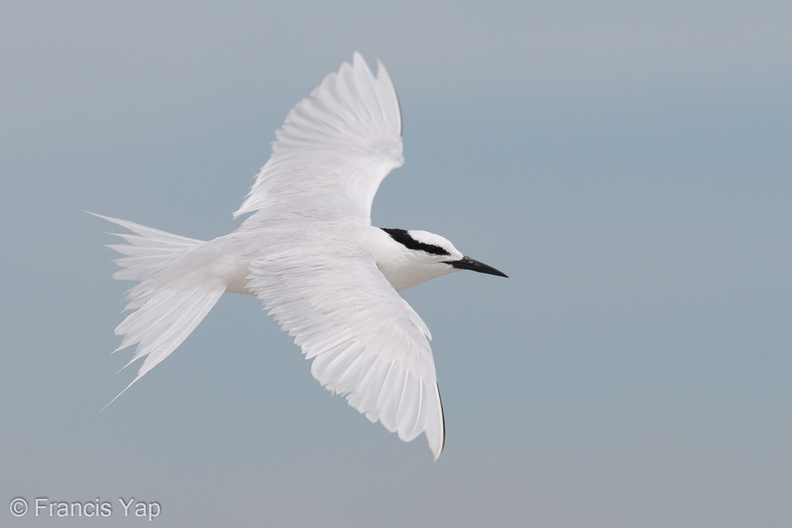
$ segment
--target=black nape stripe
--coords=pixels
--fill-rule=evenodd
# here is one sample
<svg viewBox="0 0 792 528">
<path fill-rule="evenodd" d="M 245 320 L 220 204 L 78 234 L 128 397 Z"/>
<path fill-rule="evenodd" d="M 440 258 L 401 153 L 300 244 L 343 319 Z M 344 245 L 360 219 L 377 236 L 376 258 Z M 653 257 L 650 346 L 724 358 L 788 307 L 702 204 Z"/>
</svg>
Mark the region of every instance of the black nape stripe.
<svg viewBox="0 0 792 528">
<path fill-rule="evenodd" d="M 450 255 L 450 253 L 440 246 L 419 242 L 412 237 L 407 230 L 394 228 L 380 228 L 386 232 L 396 241 L 400 243 L 409 249 L 417 250 L 421 250 L 431 254 L 440 255 Z"/>
</svg>

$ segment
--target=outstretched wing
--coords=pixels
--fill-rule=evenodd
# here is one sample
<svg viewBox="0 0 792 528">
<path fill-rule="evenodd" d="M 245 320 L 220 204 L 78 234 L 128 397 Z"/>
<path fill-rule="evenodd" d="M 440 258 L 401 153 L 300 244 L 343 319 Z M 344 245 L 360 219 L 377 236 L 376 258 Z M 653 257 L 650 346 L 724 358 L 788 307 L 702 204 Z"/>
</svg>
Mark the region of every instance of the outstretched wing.
<svg viewBox="0 0 792 528">
<path fill-rule="evenodd" d="M 379 62 L 377 76 L 373 74 L 360 54 L 355 52 L 352 64 L 344 63 L 338 72 L 328 75 L 310 97 L 297 104 L 290 112 L 273 145 L 271 157 L 259 172 L 248 195 L 234 216 L 257 211 L 245 224 L 282 219 L 309 218 L 315 220 L 343 219 L 370 223 L 371 204 L 381 182 L 390 171 L 402 165 L 401 115 L 395 89 L 385 68 Z"/>
<path fill-rule="evenodd" d="M 424 431 L 435 459 L 441 454 L 444 441 L 443 414 L 430 342 L 430 332 L 418 315 L 394 290 L 369 257 L 351 256 L 347 253 L 319 251 L 305 255 L 306 244 L 300 243 L 277 252 L 277 259 L 260 258 L 252 264 L 249 285 L 284 330 L 288 331 L 307 359 L 312 359 L 311 373 L 328 390 L 346 395 L 347 402 L 373 422 L 380 421 L 390 432 L 397 432 L 402 441 L 410 441 Z"/>
</svg>

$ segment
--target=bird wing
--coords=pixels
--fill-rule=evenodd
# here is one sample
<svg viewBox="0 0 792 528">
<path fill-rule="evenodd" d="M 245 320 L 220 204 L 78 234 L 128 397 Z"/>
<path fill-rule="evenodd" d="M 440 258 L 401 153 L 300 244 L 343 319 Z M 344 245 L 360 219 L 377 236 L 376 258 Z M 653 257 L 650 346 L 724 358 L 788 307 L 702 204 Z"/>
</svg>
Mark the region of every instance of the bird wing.
<svg viewBox="0 0 792 528">
<path fill-rule="evenodd" d="M 351 65 L 345 62 L 337 72 L 328 75 L 310 97 L 303 100 L 290 111 L 273 145 L 271 157 L 259 172 L 249 193 L 234 217 L 250 212 L 259 212 L 246 220 L 247 225 L 280 219 L 309 218 L 313 220 L 350 219 L 370 224 L 371 203 L 381 182 L 391 170 L 403 165 L 400 109 L 395 89 L 387 72 L 380 62 L 376 78 L 360 54 L 356 52 Z"/>
<path fill-rule="evenodd" d="M 405 300 L 400 297 L 370 258 L 347 250 L 329 253 L 327 247 L 317 248 L 309 254 L 305 253 L 306 241 L 293 242 L 271 247 L 268 256 L 259 257 L 252 262 L 249 286 L 279 323 L 294 339 L 307 359 L 313 360 L 311 370 L 314 377 L 331 392 L 344 394 L 349 404 L 373 422 L 380 421 L 390 432 L 397 432 L 401 440 L 410 441 L 424 431 L 436 460 L 442 450 L 444 439 L 443 414 L 430 342 L 431 336 L 427 326 Z"/>
</svg>

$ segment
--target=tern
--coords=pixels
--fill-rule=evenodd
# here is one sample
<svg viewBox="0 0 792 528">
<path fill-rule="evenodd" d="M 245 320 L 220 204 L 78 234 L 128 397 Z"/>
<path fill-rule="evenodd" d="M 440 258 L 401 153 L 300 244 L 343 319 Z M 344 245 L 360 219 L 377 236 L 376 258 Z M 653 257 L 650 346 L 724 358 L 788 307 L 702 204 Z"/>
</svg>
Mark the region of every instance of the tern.
<svg viewBox="0 0 792 528">
<path fill-rule="evenodd" d="M 464 255 L 447 239 L 427 231 L 372 227 L 369 213 L 376 191 L 386 175 L 403 164 L 401 112 L 395 88 L 384 66 L 378 60 L 376 76 L 358 52 L 351 61 L 326 77 L 314 91 L 291 110 L 277 135 L 269 158 L 234 217 L 252 212 L 235 232 L 207 241 L 187 238 L 120 219 L 96 215 L 131 232 L 117 235 L 126 243 L 108 245 L 123 256 L 114 261 L 121 267 L 112 277 L 139 282 L 127 292 L 129 314 L 114 331 L 124 339 L 116 351 L 138 345 L 127 366 L 144 357 L 136 377 L 116 398 L 174 351 L 187 338 L 225 292 L 255 295 L 311 362 L 311 374 L 331 392 L 344 395 L 350 406 L 407 442 L 424 433 L 436 461 L 445 442 L 445 424 L 428 329 L 420 317 L 397 292 L 461 269 L 505 277 L 503 272 Z"/>
</svg>

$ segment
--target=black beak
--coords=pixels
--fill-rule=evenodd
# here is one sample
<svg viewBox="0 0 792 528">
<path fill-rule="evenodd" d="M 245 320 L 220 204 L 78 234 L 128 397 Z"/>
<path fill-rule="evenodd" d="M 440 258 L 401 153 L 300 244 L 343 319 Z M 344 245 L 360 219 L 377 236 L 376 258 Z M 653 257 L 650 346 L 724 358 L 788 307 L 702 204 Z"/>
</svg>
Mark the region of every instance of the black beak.
<svg viewBox="0 0 792 528">
<path fill-rule="evenodd" d="M 453 267 L 459 269 L 465 269 L 487 274 L 491 274 L 508 278 L 508 276 L 502 272 L 490 266 L 466 256 L 459 260 L 446 262 Z"/>
</svg>

